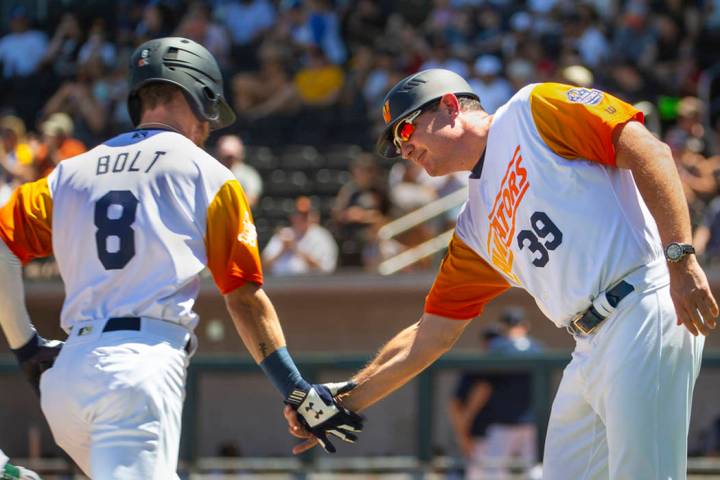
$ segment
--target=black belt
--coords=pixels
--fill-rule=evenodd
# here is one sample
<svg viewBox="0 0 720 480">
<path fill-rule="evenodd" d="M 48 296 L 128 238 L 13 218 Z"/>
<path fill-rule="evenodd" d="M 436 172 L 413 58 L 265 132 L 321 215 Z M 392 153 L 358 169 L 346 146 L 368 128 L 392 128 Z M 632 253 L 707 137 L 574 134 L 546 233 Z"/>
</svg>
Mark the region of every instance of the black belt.
<svg viewBox="0 0 720 480">
<path fill-rule="evenodd" d="M 141 331 L 141 317 L 110 317 L 103 328 L 103 332 L 122 331 Z"/>
<path fill-rule="evenodd" d="M 107 320 L 102 332 L 123 331 L 141 331 L 141 317 L 112 317 Z M 190 339 L 186 344 L 184 348 L 187 353 L 190 353 L 191 345 Z"/>
<path fill-rule="evenodd" d="M 588 310 L 574 319 L 567 328 L 570 333 L 576 335 L 588 335 L 594 332 L 598 327 L 607 317 L 596 310 L 592 305 Z M 619 303 L 619 302 L 634 290 L 633 286 L 623 280 L 615 286 L 604 293 L 608 302 L 614 309 Z"/>
</svg>

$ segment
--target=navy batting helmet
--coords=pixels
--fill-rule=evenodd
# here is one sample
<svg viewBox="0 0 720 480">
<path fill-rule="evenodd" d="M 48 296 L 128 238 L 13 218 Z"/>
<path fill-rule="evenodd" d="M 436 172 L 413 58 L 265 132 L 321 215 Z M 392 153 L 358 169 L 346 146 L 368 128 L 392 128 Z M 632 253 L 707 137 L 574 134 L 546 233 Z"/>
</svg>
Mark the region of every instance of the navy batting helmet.
<svg viewBox="0 0 720 480">
<path fill-rule="evenodd" d="M 137 48 L 131 58 L 128 102 L 128 109 L 133 124 L 138 125 L 140 121 L 141 107 L 138 92 L 145 85 L 155 82 L 165 82 L 178 86 L 183 92 L 198 118 L 208 121 L 212 129 L 226 127 L 235 121 L 235 114 L 224 98 L 222 74 L 213 56 L 206 48 L 191 40 L 178 37 L 167 37 L 147 41 Z"/>
<path fill-rule="evenodd" d="M 393 158 L 401 154 L 393 142 L 394 128 L 397 122 L 419 109 L 439 99 L 446 93 L 452 93 L 460 97 L 468 97 L 479 100 L 478 96 L 472 89 L 466 80 L 459 75 L 449 70 L 441 69 L 429 69 L 411 75 L 401 80 L 389 91 L 384 100 L 383 107 L 383 118 L 386 125 L 377 142 L 376 147 L 379 154 L 388 158 Z"/>
</svg>

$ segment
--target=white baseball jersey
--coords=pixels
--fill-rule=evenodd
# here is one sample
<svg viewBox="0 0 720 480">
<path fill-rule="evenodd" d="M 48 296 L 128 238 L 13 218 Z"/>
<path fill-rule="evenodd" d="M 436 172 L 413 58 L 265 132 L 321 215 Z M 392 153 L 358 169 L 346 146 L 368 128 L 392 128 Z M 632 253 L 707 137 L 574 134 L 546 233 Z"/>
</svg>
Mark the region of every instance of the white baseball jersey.
<svg viewBox="0 0 720 480">
<path fill-rule="evenodd" d="M 638 191 L 630 171 L 616 168 L 612 135 L 616 127 L 631 120 L 643 120 L 642 112 L 604 92 L 552 83 L 527 85 L 496 113 L 490 128 L 485 154 L 470 176 L 468 199 L 458 219 L 455 234 L 438 276 L 426 301 L 426 312 L 465 320 L 478 315 L 487 302 L 511 286 L 523 288 L 535 298 L 542 311 L 558 326 L 566 326 L 573 316 L 587 309 L 596 295 L 635 269 L 663 256 L 657 227 Z"/>
<path fill-rule="evenodd" d="M 0 237 L 24 264 L 34 258 L 54 254 L 66 288 L 66 299 L 62 311 L 62 326 L 67 331 L 75 322 L 125 316 L 149 317 L 179 323 L 193 330 L 198 320 L 192 309 L 198 292 L 198 274 L 208 265 L 220 292 L 227 293 L 248 281 L 261 284 L 263 280 L 254 223 L 242 189 L 230 171 L 184 136 L 167 130 L 136 130 L 116 137 L 83 154 L 60 163 L 48 177 L 19 187 L 0 212 Z"/>
</svg>

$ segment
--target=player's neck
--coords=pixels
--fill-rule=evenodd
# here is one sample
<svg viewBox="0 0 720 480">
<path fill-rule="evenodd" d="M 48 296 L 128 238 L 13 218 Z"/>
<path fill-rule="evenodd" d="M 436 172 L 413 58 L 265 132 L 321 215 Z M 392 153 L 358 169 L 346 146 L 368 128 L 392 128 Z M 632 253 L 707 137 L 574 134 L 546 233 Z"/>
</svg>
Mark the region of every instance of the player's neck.
<svg viewBox="0 0 720 480">
<path fill-rule="evenodd" d="M 166 123 L 155 121 L 148 121 L 140 123 L 137 127 L 139 129 L 164 129 L 174 131 L 178 133 L 182 133 L 180 129 L 172 125 Z"/>
</svg>

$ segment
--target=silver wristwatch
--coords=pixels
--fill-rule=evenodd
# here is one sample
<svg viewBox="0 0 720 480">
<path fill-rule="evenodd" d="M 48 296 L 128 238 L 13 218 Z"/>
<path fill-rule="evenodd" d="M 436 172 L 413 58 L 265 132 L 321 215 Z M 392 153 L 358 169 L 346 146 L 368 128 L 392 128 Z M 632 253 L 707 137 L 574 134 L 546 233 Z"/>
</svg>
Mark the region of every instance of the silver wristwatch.
<svg viewBox="0 0 720 480">
<path fill-rule="evenodd" d="M 677 262 L 684 258 L 686 255 L 695 253 L 695 250 L 693 246 L 689 244 L 683 243 L 672 242 L 666 246 L 664 251 L 667 261 L 672 262 Z"/>
</svg>

